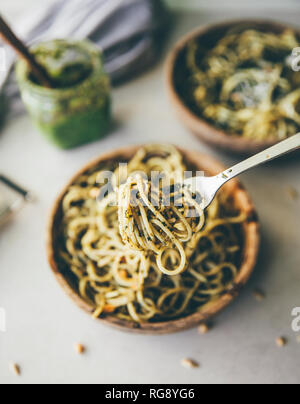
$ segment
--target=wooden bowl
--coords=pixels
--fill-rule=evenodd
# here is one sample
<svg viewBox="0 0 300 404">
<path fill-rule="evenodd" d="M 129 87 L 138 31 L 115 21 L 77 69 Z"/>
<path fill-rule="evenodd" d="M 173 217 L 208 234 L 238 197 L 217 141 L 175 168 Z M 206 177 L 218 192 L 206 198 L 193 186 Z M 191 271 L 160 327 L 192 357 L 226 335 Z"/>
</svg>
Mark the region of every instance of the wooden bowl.
<svg viewBox="0 0 300 404">
<path fill-rule="evenodd" d="M 189 130 L 204 142 L 217 148 L 236 153 L 249 155 L 257 153 L 279 142 L 273 139 L 262 141 L 247 139 L 241 136 L 234 134 L 227 133 L 215 127 L 194 113 L 184 102 L 181 98 L 176 88 L 175 77 L 176 71 L 184 54 L 188 43 L 193 39 L 201 40 L 202 45 L 206 45 L 208 49 L 213 47 L 218 40 L 226 34 L 230 30 L 236 27 L 254 28 L 264 32 L 273 32 L 277 34 L 281 33 L 286 29 L 291 27 L 279 23 L 259 20 L 238 20 L 234 21 L 203 27 L 192 32 L 187 35 L 177 43 L 167 59 L 166 66 L 166 78 L 167 90 L 172 104 L 179 118 Z M 300 35 L 300 31 L 292 28 L 297 33 Z"/>
<path fill-rule="evenodd" d="M 97 319 L 101 323 L 115 327 L 125 331 L 146 334 L 164 334 L 176 332 L 191 328 L 207 321 L 226 307 L 236 298 L 242 288 L 248 280 L 253 270 L 257 260 L 260 239 L 258 217 L 248 194 L 238 180 L 233 180 L 226 185 L 228 194 L 232 195 L 235 207 L 246 213 L 248 219 L 243 227 L 244 250 L 242 256 L 242 262 L 240 270 L 231 291 L 221 297 L 220 299 L 204 310 L 178 320 L 166 322 L 137 324 L 133 322 L 118 319 L 112 316 Z M 49 262 L 56 279 L 67 294 L 78 306 L 91 315 L 94 309 L 81 298 L 77 291 L 76 286 L 67 273 L 62 273 L 57 264 L 57 244 L 59 229 L 62 217 L 62 201 L 69 187 L 73 184 L 76 179 L 87 171 L 103 162 L 120 161 L 126 161 L 132 158 L 137 151 L 138 147 L 125 148 L 105 154 L 86 166 L 76 174 L 63 190 L 55 203 L 51 214 L 48 228 L 47 243 L 47 253 Z M 187 161 L 193 166 L 209 175 L 214 175 L 224 170 L 224 167 L 211 157 L 194 152 L 179 149 L 182 153 Z"/>
</svg>

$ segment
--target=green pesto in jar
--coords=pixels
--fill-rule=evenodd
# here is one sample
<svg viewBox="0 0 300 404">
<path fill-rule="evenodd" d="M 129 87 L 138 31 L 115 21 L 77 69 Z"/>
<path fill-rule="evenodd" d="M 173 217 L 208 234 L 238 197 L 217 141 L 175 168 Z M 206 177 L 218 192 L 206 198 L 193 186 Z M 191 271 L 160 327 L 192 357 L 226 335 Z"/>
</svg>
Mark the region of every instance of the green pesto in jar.
<svg viewBox="0 0 300 404">
<path fill-rule="evenodd" d="M 46 69 L 54 84 L 54 88 L 48 89 L 39 84 L 33 76 L 26 63 L 22 61 L 18 62 L 16 69 L 17 76 L 23 100 L 31 116 L 38 127 L 51 142 L 64 149 L 72 148 L 98 139 L 105 135 L 109 127 L 111 112 L 110 87 L 108 75 L 104 72 L 101 54 L 97 48 L 90 41 L 75 41 L 56 40 L 42 43 L 30 49 L 35 56 L 38 62 Z"/>
</svg>

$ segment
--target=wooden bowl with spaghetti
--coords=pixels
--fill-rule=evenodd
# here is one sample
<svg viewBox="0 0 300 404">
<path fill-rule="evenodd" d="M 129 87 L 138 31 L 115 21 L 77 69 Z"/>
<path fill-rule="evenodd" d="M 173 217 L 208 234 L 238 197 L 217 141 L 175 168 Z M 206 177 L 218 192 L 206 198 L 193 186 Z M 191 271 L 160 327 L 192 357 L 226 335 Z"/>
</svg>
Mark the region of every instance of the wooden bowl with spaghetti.
<svg viewBox="0 0 300 404">
<path fill-rule="evenodd" d="M 147 173 L 164 170 L 173 178 L 174 171 L 204 171 L 206 175 L 214 175 L 223 171 L 224 167 L 211 157 L 192 151 L 183 150 L 173 146 L 149 145 L 150 146 L 124 148 L 103 155 L 80 170 L 64 188 L 54 205 L 48 226 L 47 253 L 49 262 L 56 279 L 67 294 L 77 305 L 100 322 L 124 331 L 145 334 L 168 334 L 188 329 L 207 322 L 231 303 L 237 296 L 248 280 L 256 264 L 260 240 L 258 216 L 247 192 L 237 179 L 228 183 L 205 213 L 205 223 L 198 232 L 182 243 L 186 260 L 185 270 L 175 276 L 169 276 L 162 273 L 155 254 L 133 250 L 124 244 L 120 235 L 118 217 L 118 206 L 110 202 L 117 200 L 115 189 L 125 182 L 129 173 L 139 170 Z M 113 190 L 99 198 L 99 186 L 108 170 L 114 173 Z M 166 252 L 165 265 L 175 265 L 179 255 L 172 246 Z M 183 236 L 185 226 L 178 226 L 175 230 Z M 125 165 L 119 163 L 128 163 L 127 172 L 123 172 Z M 148 214 L 149 224 L 155 215 Z M 179 212 L 177 216 L 183 219 Z"/>
<path fill-rule="evenodd" d="M 176 44 L 166 61 L 166 79 L 168 94 L 178 116 L 185 126 L 201 140 L 214 147 L 238 154 L 255 154 L 298 132 L 300 128 L 300 89 L 299 70 L 292 65 L 296 62 L 295 48 L 299 47 L 300 31 L 280 23 L 256 20 L 238 20 L 200 28 L 187 35 Z"/>
</svg>

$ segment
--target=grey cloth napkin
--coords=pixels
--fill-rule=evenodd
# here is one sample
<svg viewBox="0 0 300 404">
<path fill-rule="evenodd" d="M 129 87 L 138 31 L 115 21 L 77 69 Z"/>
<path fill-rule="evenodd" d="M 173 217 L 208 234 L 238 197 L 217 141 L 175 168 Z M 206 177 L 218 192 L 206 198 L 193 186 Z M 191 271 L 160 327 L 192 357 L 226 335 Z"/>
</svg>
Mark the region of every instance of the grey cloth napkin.
<svg viewBox="0 0 300 404">
<path fill-rule="evenodd" d="M 32 10 L 18 23 L 13 25 L 20 37 L 30 45 L 49 39 L 66 38 L 79 39 L 88 38 L 95 42 L 104 53 L 105 68 L 114 83 L 124 80 L 128 77 L 141 71 L 151 64 L 157 58 L 161 41 L 160 35 L 168 28 L 169 15 L 161 0 L 55 0 L 48 6 L 42 5 L 36 9 Z M 4 87 L 6 95 L 14 99 L 18 94 L 17 86 L 10 72 L 15 60 L 15 56 L 11 49 L 6 50 L 8 71 L 0 79 L 0 87 Z"/>
</svg>

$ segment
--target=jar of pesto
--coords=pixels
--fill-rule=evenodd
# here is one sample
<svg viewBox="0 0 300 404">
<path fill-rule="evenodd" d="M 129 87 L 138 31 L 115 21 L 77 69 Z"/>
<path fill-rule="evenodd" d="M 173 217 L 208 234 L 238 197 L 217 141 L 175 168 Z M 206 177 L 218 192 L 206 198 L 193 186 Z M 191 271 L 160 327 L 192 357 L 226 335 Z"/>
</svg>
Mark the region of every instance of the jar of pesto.
<svg viewBox="0 0 300 404">
<path fill-rule="evenodd" d="M 36 81 L 25 61 L 18 61 L 16 68 L 16 73 L 23 101 L 34 122 L 44 135 L 53 143 L 63 149 L 68 149 L 97 140 L 106 134 L 110 123 L 111 110 L 110 87 L 109 79 L 103 68 L 102 56 L 97 47 L 87 40 L 81 41 L 54 40 L 36 45 L 30 49 L 35 56 L 38 62 L 46 69 L 54 84 L 52 89 L 44 87 Z"/>
</svg>

